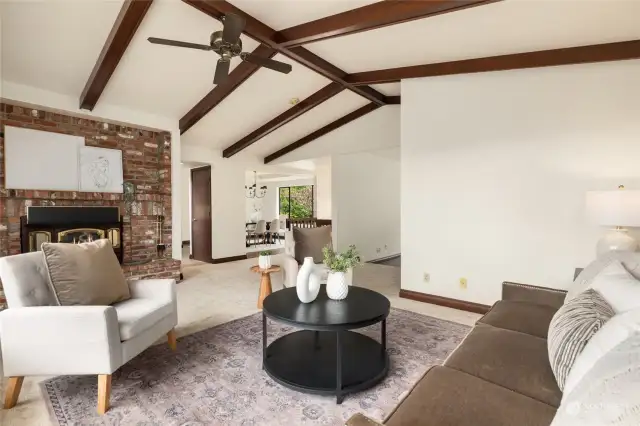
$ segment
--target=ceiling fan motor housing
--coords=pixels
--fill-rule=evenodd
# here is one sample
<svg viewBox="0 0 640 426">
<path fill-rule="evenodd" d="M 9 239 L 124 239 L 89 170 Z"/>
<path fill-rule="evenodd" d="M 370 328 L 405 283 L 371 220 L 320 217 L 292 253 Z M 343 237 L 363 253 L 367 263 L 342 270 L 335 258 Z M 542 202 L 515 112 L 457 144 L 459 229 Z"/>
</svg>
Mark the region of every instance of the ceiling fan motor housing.
<svg viewBox="0 0 640 426">
<path fill-rule="evenodd" d="M 224 41 L 222 37 L 223 33 L 222 31 L 216 31 L 211 34 L 210 40 L 210 44 L 213 50 L 224 59 L 229 59 L 233 57 L 239 56 L 242 51 L 242 42 L 239 38 L 235 44 L 231 44 Z"/>
</svg>

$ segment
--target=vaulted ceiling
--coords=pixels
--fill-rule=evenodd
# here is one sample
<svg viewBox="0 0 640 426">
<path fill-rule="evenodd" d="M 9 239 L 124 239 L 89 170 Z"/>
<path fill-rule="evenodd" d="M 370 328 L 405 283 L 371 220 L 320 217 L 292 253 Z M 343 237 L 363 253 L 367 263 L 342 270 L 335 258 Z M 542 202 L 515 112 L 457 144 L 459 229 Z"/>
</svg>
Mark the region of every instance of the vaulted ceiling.
<svg viewBox="0 0 640 426">
<path fill-rule="evenodd" d="M 267 162 L 299 159 L 298 148 L 322 156 L 321 144 L 331 145 L 331 138 L 342 140 L 349 129 L 366 139 L 361 130 L 368 128 L 373 132 L 392 115 L 399 115 L 400 80 L 404 78 L 640 58 L 640 0 L 508 0 L 500 1 L 466 0 L 383 1 L 363 0 L 116 0 L 50 0 L 28 1 L 0 1 L 2 32 L 2 80 L 22 84 L 76 97 L 81 106 L 90 109 L 98 103 L 122 106 L 179 120 L 183 142 L 223 150 L 224 156 L 244 155 L 264 157 Z M 215 86 L 212 82 L 217 57 L 216 53 L 149 44 L 150 36 L 207 44 L 211 32 L 223 29 L 219 18 L 229 12 L 243 15 L 248 22 L 242 39 L 244 50 L 292 64 L 292 73 L 285 75 L 233 59 L 228 82 Z M 290 103 L 292 97 L 301 100 L 296 106 Z"/>
</svg>

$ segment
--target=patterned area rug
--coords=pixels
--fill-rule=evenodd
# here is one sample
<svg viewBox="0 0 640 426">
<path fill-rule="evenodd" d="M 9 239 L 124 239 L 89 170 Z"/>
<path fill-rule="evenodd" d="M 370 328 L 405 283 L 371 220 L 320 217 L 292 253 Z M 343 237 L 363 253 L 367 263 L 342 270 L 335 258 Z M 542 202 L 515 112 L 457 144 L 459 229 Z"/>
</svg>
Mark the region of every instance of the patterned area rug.
<svg viewBox="0 0 640 426">
<path fill-rule="evenodd" d="M 96 376 L 60 376 L 43 382 L 42 386 L 52 415 L 59 425 L 172 425 L 179 426 L 214 425 L 341 425 L 354 413 L 360 412 L 381 421 L 398 403 L 430 366 L 442 363 L 447 356 L 461 341 L 469 330 L 467 326 L 393 308 L 387 320 L 387 343 L 391 364 L 389 374 L 385 380 L 369 390 L 347 396 L 341 405 L 337 405 L 334 397 L 310 395 L 290 390 L 274 382 L 261 368 L 262 315 L 259 313 L 178 339 L 178 350 L 174 353 L 165 345 L 158 345 L 148 349 L 114 373 L 112 380 L 111 408 L 104 417 L 96 415 L 97 381 Z M 268 320 L 268 341 L 296 330 L 292 327 Z M 379 324 L 359 331 L 378 340 L 380 335 Z"/>
</svg>

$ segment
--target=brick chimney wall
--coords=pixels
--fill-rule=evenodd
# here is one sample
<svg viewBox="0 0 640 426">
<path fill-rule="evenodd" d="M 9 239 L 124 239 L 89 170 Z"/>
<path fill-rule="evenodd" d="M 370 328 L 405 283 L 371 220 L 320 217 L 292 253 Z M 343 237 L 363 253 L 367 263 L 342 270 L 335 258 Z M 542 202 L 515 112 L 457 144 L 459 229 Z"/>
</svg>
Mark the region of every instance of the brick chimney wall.
<svg viewBox="0 0 640 426">
<path fill-rule="evenodd" d="M 71 115 L 52 112 L 42 109 L 27 108 L 9 103 L 0 103 L 0 257 L 20 253 L 20 216 L 25 215 L 26 206 L 119 206 L 124 219 L 124 262 L 123 269 L 126 276 L 132 278 L 153 278 L 168 277 L 178 279 L 180 272 L 180 262 L 171 258 L 172 233 L 171 216 L 171 138 L 169 132 L 156 132 L 129 126 L 118 125 L 107 122 L 108 128 L 104 128 L 105 121 L 93 120 Z M 66 134 L 85 137 L 85 145 L 122 150 L 124 181 L 134 184 L 136 195 L 126 202 L 123 194 L 32 190 L 13 190 L 4 188 L 4 125 Z M 158 237 L 157 222 L 158 215 L 164 215 L 162 239 L 167 248 L 163 256 L 158 255 L 156 247 Z M 0 282 L 0 310 L 3 306 L 3 295 Z"/>
</svg>

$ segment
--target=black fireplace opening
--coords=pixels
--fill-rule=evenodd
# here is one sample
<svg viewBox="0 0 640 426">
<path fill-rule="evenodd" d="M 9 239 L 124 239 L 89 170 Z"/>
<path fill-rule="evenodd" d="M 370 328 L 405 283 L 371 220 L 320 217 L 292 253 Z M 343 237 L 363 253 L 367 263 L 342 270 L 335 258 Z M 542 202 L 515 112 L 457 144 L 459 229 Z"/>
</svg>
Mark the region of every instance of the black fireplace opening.
<svg viewBox="0 0 640 426">
<path fill-rule="evenodd" d="M 122 264 L 124 250 L 122 238 L 123 232 L 123 220 L 118 207 L 108 206 L 91 207 L 75 206 L 29 206 L 27 210 L 27 215 L 21 217 L 21 253 L 39 251 L 43 242 L 48 242 L 78 244 L 106 238 L 110 240 L 117 258 Z"/>
</svg>

